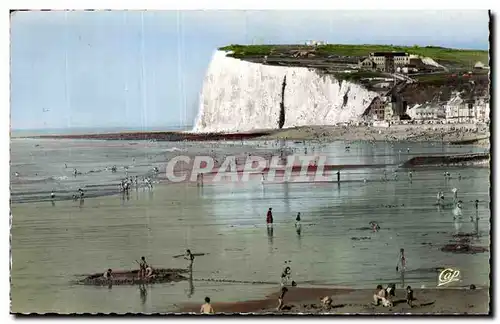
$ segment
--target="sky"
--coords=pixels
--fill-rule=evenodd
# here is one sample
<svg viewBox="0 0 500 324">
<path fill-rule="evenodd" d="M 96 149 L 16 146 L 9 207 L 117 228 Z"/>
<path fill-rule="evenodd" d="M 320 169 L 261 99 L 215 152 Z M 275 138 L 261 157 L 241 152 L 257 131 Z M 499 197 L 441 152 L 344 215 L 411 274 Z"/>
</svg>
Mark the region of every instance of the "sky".
<svg viewBox="0 0 500 324">
<path fill-rule="evenodd" d="M 231 44 L 296 44 L 311 40 L 323 40 L 329 43 L 361 44 L 433 45 L 458 48 L 488 49 L 488 11 L 356 11 L 317 11 L 51 11 L 16 12 L 11 17 L 11 129 L 35 129 L 125 127 L 138 129 L 161 128 L 193 124 L 198 111 L 198 99 L 202 88 L 204 76 L 214 51 L 219 47 Z"/>
</svg>

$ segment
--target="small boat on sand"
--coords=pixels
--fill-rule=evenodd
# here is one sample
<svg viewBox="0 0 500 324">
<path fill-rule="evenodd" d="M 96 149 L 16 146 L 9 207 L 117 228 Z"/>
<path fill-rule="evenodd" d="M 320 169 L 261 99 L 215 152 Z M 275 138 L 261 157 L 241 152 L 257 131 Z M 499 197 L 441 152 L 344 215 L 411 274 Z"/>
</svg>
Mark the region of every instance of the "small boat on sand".
<svg viewBox="0 0 500 324">
<path fill-rule="evenodd" d="M 113 271 L 111 279 L 104 278 L 103 273 L 97 273 L 89 275 L 82 279 L 76 281 L 76 284 L 101 286 L 120 285 L 131 285 L 150 284 L 174 282 L 186 280 L 189 279 L 181 274 L 189 272 L 187 269 L 164 269 L 161 268 L 157 269 L 153 269 L 153 273 L 151 277 L 147 278 L 139 278 L 139 270 L 121 271 Z"/>
</svg>

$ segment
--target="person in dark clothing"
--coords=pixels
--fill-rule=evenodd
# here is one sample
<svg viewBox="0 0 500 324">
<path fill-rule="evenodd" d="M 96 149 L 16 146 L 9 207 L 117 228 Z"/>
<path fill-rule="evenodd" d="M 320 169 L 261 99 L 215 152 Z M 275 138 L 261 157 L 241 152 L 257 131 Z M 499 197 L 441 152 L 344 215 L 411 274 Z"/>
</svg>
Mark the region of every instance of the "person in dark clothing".
<svg viewBox="0 0 500 324">
<path fill-rule="evenodd" d="M 191 265 L 193 264 L 195 256 L 194 258 L 194 256 L 191 252 L 189 248 L 188 250 L 187 248 L 186 253 L 184 258 L 187 260 L 189 260 Z"/>
<path fill-rule="evenodd" d="M 298 228 L 301 226 L 301 216 L 299 211 L 298 213 L 295 220 L 296 221 L 295 223 L 295 227 Z"/>
<path fill-rule="evenodd" d="M 144 277 L 146 273 L 146 269 L 148 266 L 147 262 L 146 261 L 144 256 L 142 256 L 140 261 L 139 264 L 140 269 L 139 270 L 139 277 L 142 278 Z"/>
<path fill-rule="evenodd" d="M 273 221 L 272 208 L 269 208 L 269 209 L 267 213 L 266 219 L 266 223 L 268 226 L 273 224 Z"/>
<path fill-rule="evenodd" d="M 412 291 L 411 286 L 407 286 L 406 291 L 406 301 L 409 306 L 412 307 L 412 302 L 414 298 L 413 293 L 413 289 Z"/>
</svg>

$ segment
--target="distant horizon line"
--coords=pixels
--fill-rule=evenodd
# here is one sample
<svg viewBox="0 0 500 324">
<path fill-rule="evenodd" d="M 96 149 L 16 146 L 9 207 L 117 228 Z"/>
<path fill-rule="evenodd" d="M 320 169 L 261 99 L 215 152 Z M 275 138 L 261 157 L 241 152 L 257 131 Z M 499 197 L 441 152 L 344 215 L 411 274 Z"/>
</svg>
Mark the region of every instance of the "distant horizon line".
<svg viewBox="0 0 500 324">
<path fill-rule="evenodd" d="M 194 125 L 160 125 L 156 126 L 92 126 L 70 127 L 59 127 L 37 128 L 11 128 L 10 131 L 31 131 L 52 130 L 64 130 L 87 129 L 150 129 L 154 128 L 156 129 L 179 128 L 187 128 L 194 127 Z"/>
</svg>

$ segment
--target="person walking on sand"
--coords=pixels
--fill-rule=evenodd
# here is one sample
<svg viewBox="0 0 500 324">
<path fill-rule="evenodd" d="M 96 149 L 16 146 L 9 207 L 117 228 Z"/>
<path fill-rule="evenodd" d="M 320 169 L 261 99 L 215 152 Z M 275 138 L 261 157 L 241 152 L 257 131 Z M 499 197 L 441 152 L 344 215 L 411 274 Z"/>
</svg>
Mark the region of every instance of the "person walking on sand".
<svg viewBox="0 0 500 324">
<path fill-rule="evenodd" d="M 201 306 L 200 312 L 203 314 L 213 314 L 215 313 L 213 308 L 210 302 L 210 298 L 209 297 L 205 297 L 204 301 L 206 302 Z"/>
<path fill-rule="evenodd" d="M 273 225 L 273 221 L 272 208 L 269 208 L 266 216 L 266 223 L 268 227 L 272 226 Z"/>
<path fill-rule="evenodd" d="M 279 311 L 282 309 L 283 305 L 284 297 L 287 292 L 288 292 L 288 288 L 284 287 L 281 287 L 280 294 L 278 300 L 278 306 L 276 310 Z"/>
<path fill-rule="evenodd" d="M 407 286 L 406 289 L 406 301 L 407 303 L 410 307 L 411 308 L 413 307 L 412 303 L 414 299 L 414 293 L 411 287 L 412 286 Z"/>
</svg>

